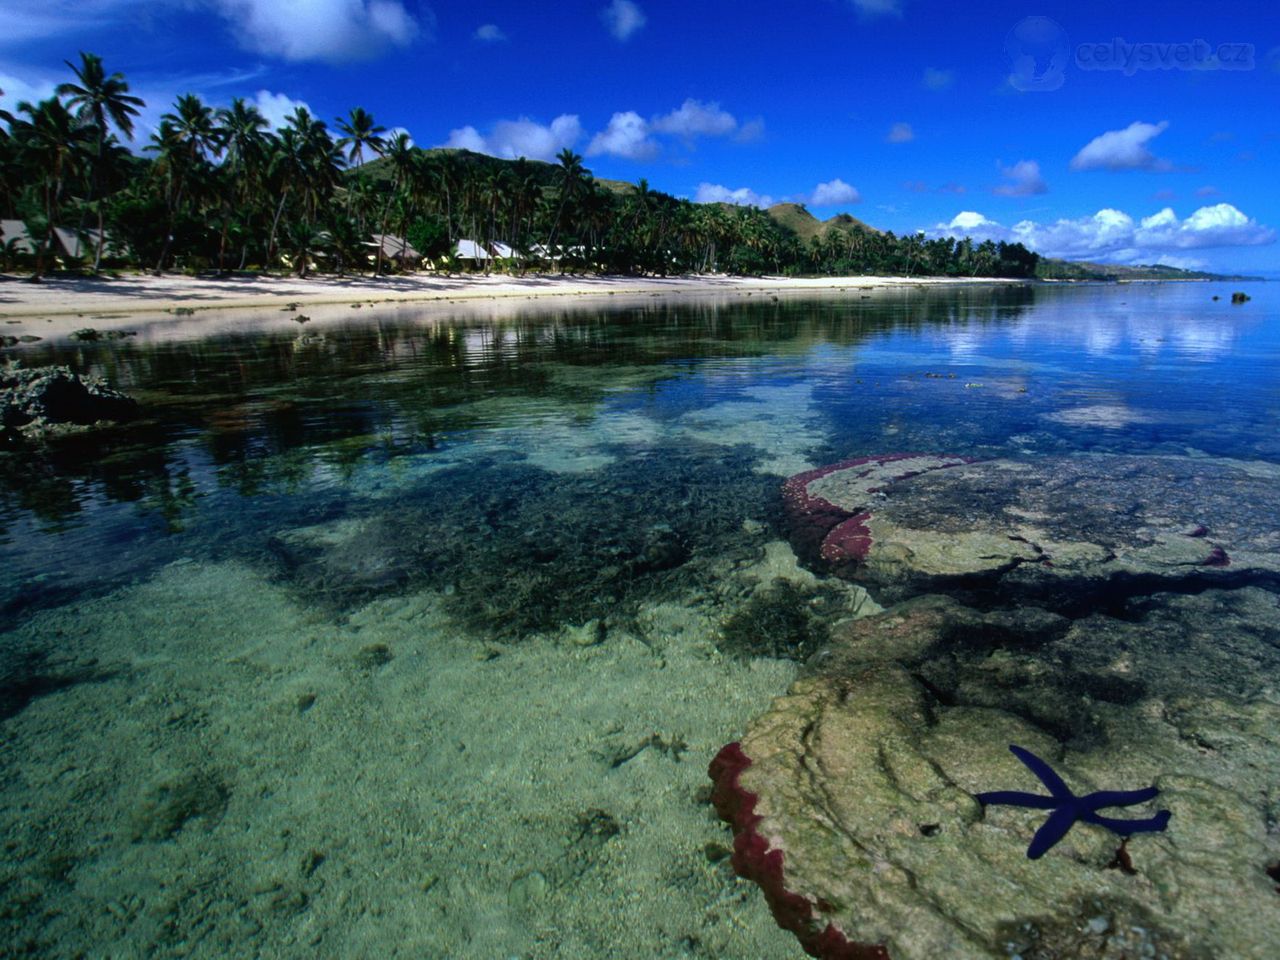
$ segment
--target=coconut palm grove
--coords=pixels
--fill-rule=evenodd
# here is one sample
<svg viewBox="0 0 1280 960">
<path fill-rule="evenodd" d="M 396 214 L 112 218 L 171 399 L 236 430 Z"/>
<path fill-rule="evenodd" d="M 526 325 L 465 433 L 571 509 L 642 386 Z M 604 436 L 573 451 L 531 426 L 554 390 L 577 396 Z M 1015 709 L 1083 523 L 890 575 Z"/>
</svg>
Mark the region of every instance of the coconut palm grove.
<svg viewBox="0 0 1280 960">
<path fill-rule="evenodd" d="M 297 274 L 387 271 L 421 265 L 412 251 L 436 269 L 544 269 L 654 275 L 715 271 L 735 273 L 1035 277 L 1039 256 L 1014 243 L 880 232 L 845 214 L 820 222 L 799 204 L 781 203 L 766 210 L 723 203 L 694 203 L 636 184 L 594 178 L 580 155 L 564 148 L 554 164 L 525 159 L 505 160 L 457 148 L 420 149 L 402 132 L 392 133 L 361 106 L 330 123 L 298 106 L 276 132 L 257 108 L 240 97 L 216 110 L 193 93 L 179 96 L 139 154 L 124 147 L 144 102 L 94 53 L 82 52 L 53 96 L 0 118 L 0 212 L 25 224 L 26 233 L 8 237 L 2 255 L 7 266 L 30 269 L 35 279 L 55 268 L 135 267 L 161 271 L 291 271 Z M 55 228 L 71 231 L 80 241 L 69 251 L 58 243 Z"/>
</svg>

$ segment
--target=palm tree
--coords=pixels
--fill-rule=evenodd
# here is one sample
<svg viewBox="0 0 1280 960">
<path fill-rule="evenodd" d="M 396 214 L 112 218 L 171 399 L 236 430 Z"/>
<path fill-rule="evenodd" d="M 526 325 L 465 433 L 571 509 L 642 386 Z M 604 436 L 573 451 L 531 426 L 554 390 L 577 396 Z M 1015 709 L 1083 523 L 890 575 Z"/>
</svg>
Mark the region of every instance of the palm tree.
<svg viewBox="0 0 1280 960">
<path fill-rule="evenodd" d="M 19 113 L 27 116 L 26 120 L 18 119 L 14 125 L 13 135 L 18 142 L 21 160 L 34 181 L 38 183 L 44 201 L 45 237 L 37 252 L 37 264 L 32 280 L 38 282 L 44 271 L 45 254 L 53 248 L 55 230 L 64 187 L 68 179 L 79 171 L 80 164 L 85 159 L 91 130 L 78 122 L 61 101 L 54 97 L 34 105 L 25 101 L 18 103 Z"/>
<path fill-rule="evenodd" d="M 585 191 L 588 174 L 582 163 L 582 157 L 565 147 L 557 156 L 560 167 L 558 174 L 558 182 L 560 195 L 557 212 L 547 245 L 550 254 L 566 206 L 576 201 Z"/>
<path fill-rule="evenodd" d="M 268 144 L 266 133 L 268 123 L 257 108 L 249 104 L 242 98 L 235 98 L 229 108 L 220 109 L 217 114 L 219 140 L 224 148 L 222 166 L 228 185 L 223 194 L 223 225 L 219 245 L 219 272 L 223 271 L 225 248 L 234 212 L 239 211 L 241 217 L 246 217 L 252 209 L 252 198 L 262 184 Z"/>
<path fill-rule="evenodd" d="M 351 109 L 347 119 L 337 118 L 337 127 L 344 135 L 337 140 L 337 149 L 346 151 L 346 159 L 354 167 L 360 167 L 364 161 L 364 149 L 368 148 L 372 153 L 382 156 L 387 141 L 380 135 L 386 132 L 386 128 L 376 124 L 372 116 L 360 106 Z M 349 217 L 352 201 L 352 196 L 349 186 L 347 195 L 346 210 Z"/>
<path fill-rule="evenodd" d="M 348 161 L 355 166 L 360 166 L 363 162 L 363 149 L 368 148 L 373 154 L 382 155 L 386 141 L 381 135 L 386 132 L 386 128 L 376 124 L 372 116 L 361 107 L 351 109 L 347 119 L 337 118 L 338 129 L 344 134 L 337 142 L 339 149 L 346 151 Z"/>
<path fill-rule="evenodd" d="M 77 117 L 82 121 L 91 122 L 96 130 L 96 148 L 91 170 L 91 199 L 97 201 L 97 243 L 93 271 L 99 271 L 104 244 L 104 210 L 100 190 L 101 170 L 108 133 L 108 122 L 113 125 L 129 140 L 133 138 L 133 119 L 144 104 L 140 98 L 128 94 L 129 87 L 121 73 L 105 74 L 101 58 L 94 54 L 82 51 L 80 68 L 64 60 L 76 76 L 78 83 L 62 83 L 56 89 L 57 95 L 67 97 L 66 106 L 77 109 Z"/>
<path fill-rule="evenodd" d="M 381 234 L 385 236 L 392 202 L 405 184 L 411 179 L 413 169 L 415 152 L 409 136 L 402 132 L 395 136 L 387 146 L 384 155 L 391 160 L 393 171 L 393 179 L 391 189 L 384 206 L 381 224 Z M 379 242 L 374 276 L 380 275 L 383 263 L 383 244 Z"/>
<path fill-rule="evenodd" d="M 157 152 L 159 162 L 166 170 L 169 188 L 169 227 L 156 268 L 157 273 L 161 272 L 171 246 L 176 219 L 184 198 L 194 180 L 206 172 L 206 157 L 221 148 L 221 134 L 214 122 L 213 110 L 193 94 L 179 96 L 175 104 L 176 112 L 162 115 L 160 129 L 152 138 L 152 145 L 146 149 Z"/>
</svg>

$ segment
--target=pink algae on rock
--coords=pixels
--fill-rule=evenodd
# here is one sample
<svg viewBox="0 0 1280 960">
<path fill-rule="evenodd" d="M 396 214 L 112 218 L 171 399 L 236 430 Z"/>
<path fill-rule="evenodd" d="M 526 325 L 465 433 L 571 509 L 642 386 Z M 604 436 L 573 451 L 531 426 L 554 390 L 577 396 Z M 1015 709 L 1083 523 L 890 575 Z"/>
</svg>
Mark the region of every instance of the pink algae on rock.
<svg viewBox="0 0 1280 960">
<path fill-rule="evenodd" d="M 713 782 L 712 803 L 721 819 L 730 824 L 734 833 L 734 846 L 731 862 L 736 873 L 760 887 L 775 920 L 781 928 L 793 933 L 807 954 L 820 960 L 889 960 L 889 954 L 883 946 L 850 941 L 833 923 L 822 924 L 815 916 L 814 905 L 805 897 L 786 888 L 783 851 L 770 848 L 768 841 L 754 829 L 761 819 L 755 812 L 757 796 L 741 787 L 738 778 L 753 763 L 737 741 L 724 746 L 710 763 L 708 774 Z"/>
</svg>

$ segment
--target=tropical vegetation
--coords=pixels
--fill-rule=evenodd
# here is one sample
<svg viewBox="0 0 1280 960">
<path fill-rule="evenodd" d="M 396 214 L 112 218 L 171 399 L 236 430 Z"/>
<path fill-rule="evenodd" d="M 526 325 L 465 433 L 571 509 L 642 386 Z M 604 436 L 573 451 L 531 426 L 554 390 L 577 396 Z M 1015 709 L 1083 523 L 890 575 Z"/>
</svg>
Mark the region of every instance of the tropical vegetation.
<svg viewBox="0 0 1280 960">
<path fill-rule="evenodd" d="M 97 55 L 82 52 L 79 64 L 67 63 L 74 77 L 46 101 L 19 103 L 16 114 L 0 114 L 0 216 L 25 224 L 25 237 L 11 236 L 0 254 L 6 267 L 27 267 L 37 279 L 55 264 L 97 271 L 105 265 L 191 271 L 289 270 L 304 276 L 311 270 L 386 272 L 412 266 L 384 237 L 405 238 L 435 269 L 459 269 L 458 240 L 478 242 L 482 257 L 470 267 L 652 274 L 707 272 L 852 275 L 856 274 L 1034 277 L 1038 258 L 1020 245 L 879 232 L 845 215 L 813 229 L 797 228 L 797 218 L 816 221 L 803 208 L 788 204 L 770 211 L 722 204 L 696 204 L 652 189 L 644 179 L 635 185 L 596 179 L 572 150 L 562 150 L 554 164 L 524 159 L 505 160 L 460 150 L 420 149 L 402 132 L 391 132 L 358 106 L 331 126 L 300 106 L 274 131 L 257 107 L 240 98 L 219 109 L 188 93 L 177 99 L 137 154 L 124 146 L 144 105 L 120 73 L 108 73 Z M 81 241 L 70 257 L 55 228 L 72 231 Z"/>
</svg>

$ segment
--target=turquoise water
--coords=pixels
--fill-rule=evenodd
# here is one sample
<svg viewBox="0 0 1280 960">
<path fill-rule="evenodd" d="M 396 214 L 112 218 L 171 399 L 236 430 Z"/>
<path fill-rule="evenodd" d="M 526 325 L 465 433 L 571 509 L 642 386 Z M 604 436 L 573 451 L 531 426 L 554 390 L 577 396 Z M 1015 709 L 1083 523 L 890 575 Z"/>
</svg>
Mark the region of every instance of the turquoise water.
<svg viewBox="0 0 1280 960">
<path fill-rule="evenodd" d="M 415 319 L 363 311 L 348 323 L 273 324 L 261 332 L 173 342 L 148 335 L 100 344 L 42 343 L 13 352 L 27 364 L 68 363 L 142 399 L 145 421 L 29 454 L 0 453 L 0 722 L 4 723 L 0 934 L 11 955 L 553 957 L 799 956 L 750 887 L 732 877 L 703 794 L 705 762 L 793 679 L 797 657 L 821 643 L 831 622 L 874 609 L 874 599 L 798 568 L 785 543 L 778 487 L 786 476 L 841 458 L 904 451 L 1027 457 L 1080 451 L 1280 462 L 1280 318 L 1267 285 L 1191 284 L 850 291 L 822 298 L 765 296 L 541 309 L 499 319 Z M 807 599 L 802 642 L 752 657 L 732 645 L 752 598 L 782 581 Z M 1228 303 L 1234 288 L 1250 289 L 1251 303 Z"/>
</svg>

